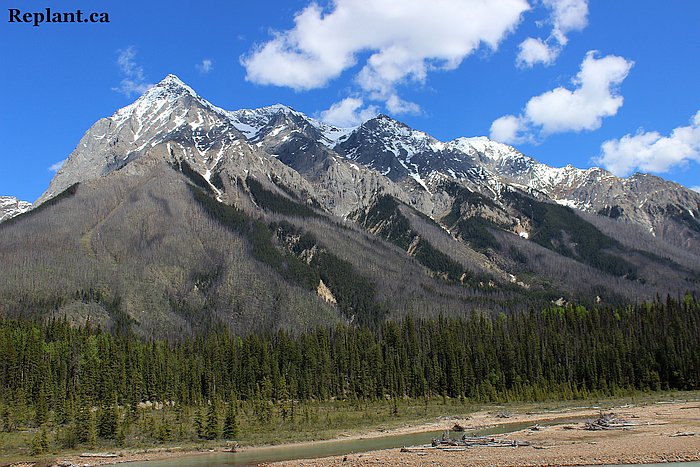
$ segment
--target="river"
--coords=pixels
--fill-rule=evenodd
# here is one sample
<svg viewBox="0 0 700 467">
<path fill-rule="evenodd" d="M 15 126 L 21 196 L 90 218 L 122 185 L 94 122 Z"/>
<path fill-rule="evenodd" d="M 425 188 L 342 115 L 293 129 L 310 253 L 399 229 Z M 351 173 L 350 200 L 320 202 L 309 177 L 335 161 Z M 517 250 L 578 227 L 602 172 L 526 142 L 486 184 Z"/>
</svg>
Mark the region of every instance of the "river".
<svg viewBox="0 0 700 467">
<path fill-rule="evenodd" d="M 196 454 L 158 461 L 136 462 L 127 463 L 129 467 L 183 467 L 187 466 L 202 467 L 227 466 L 241 466 L 290 460 L 317 458 L 335 456 L 379 450 L 399 448 L 405 446 L 422 445 L 430 443 L 431 439 L 441 437 L 443 430 L 429 432 L 400 434 L 369 438 L 320 441 L 312 443 L 306 443 L 246 448 L 240 452 L 231 453 Z M 514 423 L 468 432 L 478 436 L 501 434 L 520 430 L 529 427 L 532 423 Z M 673 466 L 692 467 L 700 467 L 700 462 L 647 464 L 643 467 L 669 467 Z M 559 419 L 541 423 L 545 425 L 575 422 L 577 419 Z M 602 466 L 606 467 L 623 467 L 621 466 Z"/>
<path fill-rule="evenodd" d="M 208 467 L 229 465 L 238 466 L 289 460 L 316 458 L 334 456 L 408 446 L 429 444 L 433 438 L 439 438 L 445 430 L 438 431 L 390 435 L 378 437 L 355 439 L 321 441 L 313 443 L 309 443 L 248 448 L 236 453 L 223 453 L 201 454 L 158 461 L 138 462 L 128 463 L 128 467 L 160 467 L 171 466 L 182 467 L 187 466 Z M 469 432 L 478 436 L 496 434 L 502 434 L 527 428 L 532 423 L 520 423 L 503 425 Z"/>
</svg>

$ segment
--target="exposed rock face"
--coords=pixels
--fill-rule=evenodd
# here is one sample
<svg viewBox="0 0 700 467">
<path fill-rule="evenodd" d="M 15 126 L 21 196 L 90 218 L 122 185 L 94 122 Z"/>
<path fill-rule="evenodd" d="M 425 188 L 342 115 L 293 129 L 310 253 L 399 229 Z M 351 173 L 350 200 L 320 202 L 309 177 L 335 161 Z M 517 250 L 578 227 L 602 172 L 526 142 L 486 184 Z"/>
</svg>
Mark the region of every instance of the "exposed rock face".
<svg viewBox="0 0 700 467">
<path fill-rule="evenodd" d="M 8 270 L 0 287 L 0 313 L 29 307 L 21 299 L 29 289 L 38 302 L 29 304 L 73 316 L 78 322 L 88 315 L 106 326 L 137 322 L 143 333 L 194 329 L 219 320 L 247 330 L 275 326 L 294 329 L 330 322 L 370 322 L 411 312 L 461 314 L 468 310 L 509 312 L 520 307 L 547 305 L 561 296 L 568 301 L 611 304 L 700 289 L 700 195 L 657 177 L 638 174 L 623 180 L 601 169 L 550 168 L 510 147 L 482 137 L 443 142 L 381 114 L 352 129 L 332 127 L 283 105 L 230 112 L 209 103 L 171 74 L 135 102 L 93 125 L 56 175 L 32 212 L 1 226 L 0 263 Z M 12 213 L 30 207 L 12 198 Z"/>
<path fill-rule="evenodd" d="M 637 224 L 652 234 L 666 237 L 676 245 L 691 246 L 700 227 L 700 194 L 655 176 L 636 174 L 625 180 L 598 168 L 583 170 L 572 167 L 554 168 L 542 164 L 511 147 L 482 137 L 458 139 L 445 143 L 382 114 L 355 128 L 338 128 L 325 124 L 283 105 L 227 112 L 204 100 L 175 76 L 170 75 L 134 103 L 99 121 L 87 132 L 37 203 L 41 203 L 75 183 L 100 177 L 117 170 L 138 171 L 139 164 L 130 164 L 149 152 L 172 163 L 183 160 L 209 182 L 216 175 L 219 195 L 226 199 L 241 180 L 251 175 L 277 180 L 319 203 L 329 212 L 342 217 L 367 206 L 377 194 L 389 194 L 433 218 L 440 218 L 450 209 L 453 199 L 444 189 L 445 182 L 453 181 L 493 200 L 503 208 L 502 191 L 515 189 L 577 209 Z M 513 224 L 521 225 L 522 217 L 514 213 Z"/>
<path fill-rule="evenodd" d="M 560 168 L 552 168 L 520 153 L 512 147 L 491 141 L 487 138 L 470 138 L 455 141 L 461 150 L 479 159 L 482 165 L 499 177 L 503 182 L 541 192 L 555 202 L 577 209 L 631 222 L 640 225 L 653 234 L 664 227 L 670 221 L 674 221 L 673 212 L 684 211 L 697 219 L 700 208 L 700 195 L 682 186 L 651 175 L 637 173 L 628 178 L 620 178 L 600 168 L 578 169 L 570 165 Z"/>
<path fill-rule="evenodd" d="M 7 196 L 0 196 L 0 222 L 6 221 L 31 209 L 32 204 L 28 202 L 19 200 L 15 197 Z"/>
<path fill-rule="evenodd" d="M 334 304 L 338 304 L 330 289 L 324 284 L 323 280 L 320 280 L 317 289 L 317 294 L 327 302 Z"/>
</svg>

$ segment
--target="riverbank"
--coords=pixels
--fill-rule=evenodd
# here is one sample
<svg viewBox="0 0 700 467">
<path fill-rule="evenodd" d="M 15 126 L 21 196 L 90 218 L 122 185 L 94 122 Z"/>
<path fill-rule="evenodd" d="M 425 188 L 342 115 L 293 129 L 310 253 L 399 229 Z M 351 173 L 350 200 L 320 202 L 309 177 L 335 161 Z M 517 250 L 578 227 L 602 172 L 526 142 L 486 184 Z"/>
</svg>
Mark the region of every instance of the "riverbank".
<svg viewBox="0 0 700 467">
<path fill-rule="evenodd" d="M 594 409 L 576 409 L 559 412 L 515 414 L 505 420 L 498 413 L 482 411 L 465 420 L 452 420 L 442 426 L 458 423 L 470 430 L 504 423 L 555 424 L 534 430 L 527 428 L 507 434 L 503 438 L 527 442 L 530 446 L 510 447 L 478 447 L 462 450 L 446 451 L 430 448 L 403 452 L 399 449 L 394 449 L 310 460 L 288 461 L 270 465 L 301 466 L 308 467 L 340 465 L 354 465 L 359 466 L 380 464 L 386 466 L 422 465 L 519 466 L 629 464 L 700 461 L 700 404 L 696 402 L 672 402 L 668 403 L 656 403 L 644 406 L 626 406 L 609 409 L 619 418 L 625 420 L 631 425 L 624 428 L 593 431 L 585 430 L 585 421 L 572 423 L 561 418 L 598 417 L 601 411 Z M 437 424 L 431 423 L 413 429 L 427 431 L 434 430 Z"/>
<path fill-rule="evenodd" d="M 597 407 L 562 407 L 544 410 L 531 406 L 492 407 L 473 413 L 467 417 L 442 417 L 426 423 L 408 424 L 387 429 L 357 430 L 341 433 L 336 439 L 283 444 L 288 448 L 307 448 L 344 440 L 348 441 L 412 433 L 421 433 L 448 429 L 459 423 L 468 430 L 477 430 L 505 424 L 521 427 L 538 424 L 547 426 L 538 431 L 523 429 L 505 435 L 507 439 L 520 440 L 530 443 L 529 447 L 470 448 L 464 451 L 444 452 L 431 449 L 402 453 L 399 448 L 309 460 L 285 461 L 275 465 L 315 466 L 336 465 L 399 465 L 410 464 L 459 465 L 568 465 L 638 463 L 700 460 L 700 402 L 675 401 L 613 407 L 609 404 L 603 406 L 606 412 L 612 412 L 634 425 L 624 430 L 585 431 L 583 419 L 597 419 L 601 409 Z M 185 445 L 176 447 L 115 451 L 116 457 L 82 457 L 78 454 L 68 455 L 34 464 L 30 463 L 11 465 L 103 465 L 154 460 L 173 460 L 184 466 L 187 456 L 204 456 L 229 449 L 230 445 L 206 446 Z M 695 436 L 673 436 L 679 432 L 693 432 Z M 250 451 L 270 448 L 246 447 L 240 451 Z M 426 434 L 425 444 L 430 442 L 430 436 Z"/>
</svg>

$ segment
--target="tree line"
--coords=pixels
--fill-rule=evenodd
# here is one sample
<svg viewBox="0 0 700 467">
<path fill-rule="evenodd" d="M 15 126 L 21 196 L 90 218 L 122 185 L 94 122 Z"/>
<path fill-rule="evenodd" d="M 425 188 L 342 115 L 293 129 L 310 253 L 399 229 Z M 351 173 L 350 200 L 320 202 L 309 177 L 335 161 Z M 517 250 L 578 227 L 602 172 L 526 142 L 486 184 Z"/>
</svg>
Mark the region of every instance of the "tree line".
<svg viewBox="0 0 700 467">
<path fill-rule="evenodd" d="M 584 398 L 592 394 L 615 394 L 626 390 L 700 389 L 700 301 L 689 295 L 679 300 L 670 299 L 620 308 L 553 307 L 535 311 L 494 315 L 473 312 L 460 318 L 415 319 L 409 316 L 399 322 L 387 321 L 376 328 L 342 325 L 296 333 L 280 331 L 238 336 L 225 326 L 179 341 L 143 340 L 128 332 L 110 334 L 88 323 L 76 328 L 63 319 L 43 321 L 0 319 L 0 425 L 4 431 L 13 431 L 23 425 L 41 427 L 50 419 L 53 426 L 72 423 L 76 426 L 75 442 L 88 442 L 96 437 L 118 437 L 115 411 L 150 403 L 196 411 L 194 418 L 202 437 L 215 436 L 205 428 L 228 418 L 227 432 L 234 433 L 236 401 L 244 401 L 265 417 L 270 411 L 303 402 L 324 400 L 367 401 L 448 397 L 480 402 Z"/>
</svg>

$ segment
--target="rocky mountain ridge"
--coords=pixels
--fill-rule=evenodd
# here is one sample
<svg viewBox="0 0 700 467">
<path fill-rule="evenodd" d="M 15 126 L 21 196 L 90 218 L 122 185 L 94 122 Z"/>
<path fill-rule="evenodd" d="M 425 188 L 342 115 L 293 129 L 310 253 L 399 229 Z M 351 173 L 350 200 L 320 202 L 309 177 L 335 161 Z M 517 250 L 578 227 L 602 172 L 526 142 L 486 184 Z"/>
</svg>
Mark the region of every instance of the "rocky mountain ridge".
<svg viewBox="0 0 700 467">
<path fill-rule="evenodd" d="M 580 169 L 569 166 L 555 168 L 542 164 L 511 147 L 483 137 L 463 138 L 442 142 L 421 131 L 415 130 L 385 115 L 379 115 L 354 128 L 338 128 L 321 122 L 281 104 L 261 108 L 226 111 L 207 102 L 174 75 L 170 75 L 135 102 L 96 124 L 84 138 L 37 203 L 37 205 L 76 182 L 101 176 L 125 166 L 146 150 L 176 137 L 186 137 L 191 148 L 186 157 L 189 163 L 207 179 L 216 172 L 225 152 L 237 145 L 245 152 L 253 148 L 275 157 L 299 173 L 315 178 L 324 206 L 335 214 L 344 216 L 367 205 L 368 197 L 362 192 L 389 191 L 431 217 L 439 216 L 448 207 L 439 187 L 444 181 L 455 181 L 498 202 L 504 189 L 515 188 L 579 210 L 605 215 L 640 225 L 654 235 L 664 235 L 669 219 L 700 218 L 700 195 L 684 187 L 651 175 L 635 174 L 624 180 L 600 168 Z M 100 162 L 84 155 L 97 153 L 112 154 Z M 353 185 L 356 193 L 348 201 L 343 194 L 352 190 Z M 333 184 L 344 187 L 340 192 L 333 189 Z M 127 152 L 120 160 L 114 155 Z M 355 178 L 349 168 L 357 171 Z"/>
<path fill-rule="evenodd" d="M 0 222 L 8 220 L 25 212 L 26 212 L 32 208 L 32 204 L 28 202 L 19 200 L 15 197 L 11 196 L 0 196 Z"/>
<path fill-rule="evenodd" d="M 93 124 L 31 211 L 0 227 L 0 262 L 6 266 L 6 284 L 0 284 L 0 314 L 37 309 L 76 317 L 95 316 L 106 326 L 138 326 L 144 333 L 195 329 L 219 321 L 246 328 L 297 327 L 337 321 L 372 323 L 413 313 L 420 315 L 504 311 L 562 300 L 586 303 L 619 303 L 667 293 L 678 294 L 700 289 L 700 195 L 656 177 L 638 175 L 622 180 L 600 169 L 550 168 L 508 146 L 480 137 L 443 142 L 382 114 L 355 128 L 336 128 L 282 105 L 229 112 L 213 105 L 171 74 L 134 103 Z"/>
</svg>

